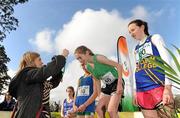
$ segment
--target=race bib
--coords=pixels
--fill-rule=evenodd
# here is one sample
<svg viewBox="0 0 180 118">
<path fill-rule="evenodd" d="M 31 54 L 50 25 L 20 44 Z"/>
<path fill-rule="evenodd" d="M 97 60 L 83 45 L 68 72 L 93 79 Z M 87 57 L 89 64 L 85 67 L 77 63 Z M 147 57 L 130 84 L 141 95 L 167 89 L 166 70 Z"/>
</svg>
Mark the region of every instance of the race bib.
<svg viewBox="0 0 180 118">
<path fill-rule="evenodd" d="M 86 85 L 78 87 L 78 95 L 76 96 L 89 96 L 90 92 L 89 94 L 90 88 L 90 86 Z"/>
<path fill-rule="evenodd" d="M 136 62 L 140 62 L 142 59 L 147 57 L 151 55 L 153 55 L 152 46 L 151 42 L 148 42 L 146 43 L 138 49 L 135 51 L 136 61 Z"/>
<path fill-rule="evenodd" d="M 108 84 L 108 85 L 114 82 L 116 78 L 115 78 L 111 72 L 106 73 L 105 75 L 101 77 L 101 79 L 104 84 Z"/>
</svg>

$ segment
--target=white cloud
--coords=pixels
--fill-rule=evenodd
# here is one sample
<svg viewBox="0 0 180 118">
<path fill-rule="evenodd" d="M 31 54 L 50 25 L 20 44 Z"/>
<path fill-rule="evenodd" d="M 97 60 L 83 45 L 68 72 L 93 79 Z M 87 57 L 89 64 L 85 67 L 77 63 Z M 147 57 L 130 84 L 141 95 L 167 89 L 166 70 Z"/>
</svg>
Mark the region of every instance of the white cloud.
<svg viewBox="0 0 180 118">
<path fill-rule="evenodd" d="M 151 12 L 147 11 L 144 7 L 139 5 L 135 7 L 131 10 L 132 15 L 128 18 L 124 18 L 121 16 L 121 12 L 116 10 L 108 11 L 104 9 L 97 10 L 89 9 L 78 11 L 73 15 L 71 21 L 63 25 L 63 27 L 59 29 L 58 33 L 56 35 L 54 40 L 51 39 L 52 32 L 48 30 L 44 30 L 38 33 L 37 34 L 34 40 L 32 40 L 39 50 L 47 52 L 53 52 L 52 47 L 56 47 L 56 51 L 58 52 L 65 48 L 69 49 L 71 56 L 73 55 L 75 48 L 81 45 L 84 45 L 88 47 L 95 53 L 99 53 L 111 58 L 111 59 L 116 60 L 116 44 L 119 36 L 121 35 L 126 36 L 130 54 L 130 59 L 132 60 L 133 53 L 132 49 L 133 49 L 136 43 L 130 36 L 128 33 L 127 24 L 133 19 L 140 18 L 147 21 L 152 16 Z M 65 72 L 63 82 L 55 89 L 51 93 L 51 99 L 56 101 L 60 100 L 62 101 L 66 96 L 66 90 L 67 86 L 71 86 L 76 87 L 78 78 L 83 74 L 82 70 L 79 63 L 75 60 L 72 60 L 68 65 Z M 161 15 L 161 12 L 157 13 L 157 14 Z M 134 67 L 134 65 L 131 66 Z"/>
<path fill-rule="evenodd" d="M 146 18 L 147 16 L 147 11 L 142 7 L 138 7 L 133 10 L 132 9 L 133 13 L 132 17 L 128 18 L 124 18 L 120 15 L 121 13 L 115 10 L 108 12 L 107 10 L 103 9 L 97 11 L 95 10 L 90 9 L 86 9 L 83 11 L 77 11 L 72 18 L 72 20 L 66 24 L 65 23 L 62 29 L 61 28 L 55 39 L 56 48 L 58 51 L 64 49 L 62 48 L 66 48 L 70 50 L 71 54 L 74 53 L 75 48 L 81 45 L 85 45 L 90 48 L 93 52 L 102 54 L 109 57 L 114 60 L 118 60 L 116 58 L 116 45 L 118 38 L 120 35 L 124 35 L 128 40 L 128 44 L 130 48 L 130 53 L 131 51 L 134 46 L 132 45 L 135 45 L 135 41 L 130 38 L 128 32 L 127 26 L 131 19 L 136 17 L 137 16 L 142 16 L 142 18 Z M 75 61 L 71 61 L 73 62 L 69 63 L 64 76 L 64 81 L 59 86 L 59 87 L 52 91 L 51 98 L 51 100 L 56 100 L 56 102 L 59 98 L 61 101 L 66 97 L 66 93 L 65 91 L 67 86 L 71 85 L 75 87 L 77 86 L 77 80 L 83 72 L 82 71 L 80 67 L 80 64 Z M 144 11 L 139 11 L 142 10 Z"/>
<path fill-rule="evenodd" d="M 171 9 L 166 10 L 168 9 L 163 9 L 163 8 L 156 10 L 158 9 L 150 11 L 147 10 L 147 8 L 146 10 L 144 6 L 140 5 L 135 7 L 133 7 L 135 8 L 131 10 L 132 15 L 133 16 L 129 18 L 130 20 L 137 19 L 141 19 L 148 22 L 148 24 L 154 22 L 158 22 L 156 21 L 160 19 L 159 18 L 163 17 L 162 16 L 167 14 L 168 13 L 170 14 L 168 15 L 173 15 L 174 11 L 175 10 Z M 151 27 L 153 27 L 152 24 Z"/>
<path fill-rule="evenodd" d="M 98 11 L 90 9 L 87 9 L 83 11 L 77 11 L 72 18 L 72 20 L 66 24 L 64 24 L 63 28 L 59 30 L 59 32 L 57 35 L 55 39 L 56 48 L 58 51 L 64 49 L 62 48 L 66 48 L 69 49 L 71 54 L 73 54 L 76 47 L 80 46 L 81 45 L 85 45 L 90 48 L 93 52 L 102 54 L 116 61 L 117 60 L 116 51 L 116 45 L 118 38 L 120 35 L 124 35 L 128 39 L 130 39 L 128 33 L 127 25 L 129 22 L 131 18 L 136 16 L 135 12 L 132 17 L 127 19 L 122 17 L 118 11 L 114 10 L 110 12 L 104 9 L 98 10 Z M 77 81 L 79 77 L 83 74 L 83 72 L 80 67 L 80 65 L 77 61 L 73 60 L 66 68 L 66 71 L 64 76 L 63 83 L 60 83 L 59 87 L 55 89 L 51 92 L 51 100 L 56 101 L 60 99 L 62 103 L 62 101 L 66 96 L 66 90 L 67 86 L 71 85 L 75 87 L 77 86 Z M 135 44 L 133 40 L 128 40 L 128 44 L 131 50 L 134 46 Z M 144 11 L 143 17 L 147 16 L 146 15 Z"/>
<path fill-rule="evenodd" d="M 129 21 L 125 19 L 124 19 L 119 15 L 118 11 L 114 10 L 110 12 L 107 11 L 103 9 L 96 11 L 91 9 L 87 9 L 85 10 L 76 12 L 71 21 L 63 26 L 63 28 L 59 33 L 56 38 L 57 49 L 61 51 L 64 47 L 65 48 L 69 49 L 72 53 L 74 52 L 75 48 L 81 45 L 85 45 L 91 49 L 96 53 L 99 53 L 107 55 L 112 55 L 116 49 L 116 42 L 119 36 L 122 35 L 126 35 L 127 31 L 127 25 Z"/>
<path fill-rule="evenodd" d="M 73 60 L 72 62 L 67 65 L 63 78 L 63 82 L 61 83 L 60 84 L 58 87 L 51 91 L 51 100 L 54 101 L 59 101 L 60 99 L 61 103 L 63 99 L 67 97 L 66 92 L 66 88 L 69 86 L 73 86 L 76 91 L 78 80 L 83 74 L 83 70 L 81 68 L 80 64 L 77 60 Z"/>
<path fill-rule="evenodd" d="M 45 29 L 42 31 L 37 33 L 35 37 L 35 39 L 30 39 L 29 42 L 35 46 L 39 51 L 44 52 L 52 53 L 53 51 L 53 46 L 52 35 L 54 32 L 50 30 L 46 29 Z"/>
<path fill-rule="evenodd" d="M 165 11 L 166 10 L 162 9 L 156 12 L 154 12 L 154 15 L 158 17 L 162 15 Z"/>
<path fill-rule="evenodd" d="M 138 19 L 136 18 L 140 19 L 144 19 L 147 20 L 148 16 L 148 12 L 143 6 L 139 5 L 140 6 L 137 6 L 133 9 L 131 10 L 132 14 L 133 14 L 132 19 Z"/>
<path fill-rule="evenodd" d="M 11 69 L 9 69 L 8 72 L 8 74 L 11 78 L 15 76 L 16 72 L 15 70 Z"/>
</svg>

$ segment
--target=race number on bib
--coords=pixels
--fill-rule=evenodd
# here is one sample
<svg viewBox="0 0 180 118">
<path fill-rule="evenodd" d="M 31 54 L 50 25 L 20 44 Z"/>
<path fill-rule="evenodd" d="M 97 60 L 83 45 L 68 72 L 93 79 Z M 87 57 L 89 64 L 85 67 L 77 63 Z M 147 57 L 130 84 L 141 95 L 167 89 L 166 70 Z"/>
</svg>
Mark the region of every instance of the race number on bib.
<svg viewBox="0 0 180 118">
<path fill-rule="evenodd" d="M 106 73 L 103 77 L 102 75 L 102 81 L 104 84 L 108 84 L 108 85 L 114 82 L 116 78 L 115 78 L 111 72 Z"/>
<path fill-rule="evenodd" d="M 151 42 L 147 42 L 149 43 L 146 43 L 138 49 L 135 51 L 136 58 L 136 62 L 138 62 L 142 60 L 142 59 L 147 57 L 151 55 L 153 55 L 152 46 Z"/>
<path fill-rule="evenodd" d="M 78 87 L 78 95 L 76 96 L 89 96 L 90 86 L 85 85 L 83 86 Z"/>
</svg>

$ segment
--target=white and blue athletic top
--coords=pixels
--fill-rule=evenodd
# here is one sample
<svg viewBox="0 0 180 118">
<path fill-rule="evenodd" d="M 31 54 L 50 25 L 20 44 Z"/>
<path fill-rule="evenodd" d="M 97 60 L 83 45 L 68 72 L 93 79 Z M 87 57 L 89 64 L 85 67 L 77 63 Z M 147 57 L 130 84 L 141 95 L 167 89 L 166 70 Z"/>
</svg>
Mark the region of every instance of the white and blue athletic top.
<svg viewBox="0 0 180 118">
<path fill-rule="evenodd" d="M 147 62 L 145 59 L 147 58 L 151 58 L 153 57 L 149 55 L 159 56 L 164 59 L 167 63 L 169 63 L 169 59 L 168 58 L 166 49 L 164 48 L 164 44 L 163 40 L 160 35 L 156 34 L 157 35 L 149 36 L 147 37 L 136 46 L 135 51 L 136 68 L 135 71 L 136 89 L 137 92 L 150 90 L 154 88 L 156 88 L 163 85 L 171 84 L 171 81 L 167 79 L 165 79 L 165 75 L 156 71 L 158 68 L 160 71 L 160 68 L 152 64 Z"/>
<path fill-rule="evenodd" d="M 65 118 L 67 116 L 68 112 L 69 111 L 73 111 L 73 105 L 74 101 L 73 99 L 70 103 L 66 100 L 68 99 L 64 99 L 63 106 L 64 107 L 63 111 Z"/>
</svg>

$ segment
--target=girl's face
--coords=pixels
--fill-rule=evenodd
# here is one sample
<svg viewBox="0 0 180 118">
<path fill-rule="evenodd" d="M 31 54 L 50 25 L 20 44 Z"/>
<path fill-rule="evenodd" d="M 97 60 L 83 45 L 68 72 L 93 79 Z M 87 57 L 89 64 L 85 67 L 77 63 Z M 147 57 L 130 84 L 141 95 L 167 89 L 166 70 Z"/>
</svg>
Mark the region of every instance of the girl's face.
<svg viewBox="0 0 180 118">
<path fill-rule="evenodd" d="M 134 39 L 138 40 L 142 40 L 143 39 L 145 35 L 144 30 L 144 25 L 140 26 L 138 26 L 134 23 L 133 23 L 129 25 L 128 28 L 130 34 Z"/>
<path fill-rule="evenodd" d="M 43 66 L 43 63 L 40 57 L 37 57 L 34 61 L 35 66 L 39 68 Z"/>
<path fill-rule="evenodd" d="M 86 64 L 88 59 L 87 54 L 85 54 L 75 53 L 75 56 L 78 61 L 82 64 Z"/>
<path fill-rule="evenodd" d="M 66 91 L 68 96 L 69 97 L 73 97 L 73 90 L 68 88 Z"/>
<path fill-rule="evenodd" d="M 11 100 L 12 96 L 8 94 L 6 96 L 5 94 L 5 98 L 8 102 L 8 100 Z"/>
</svg>

